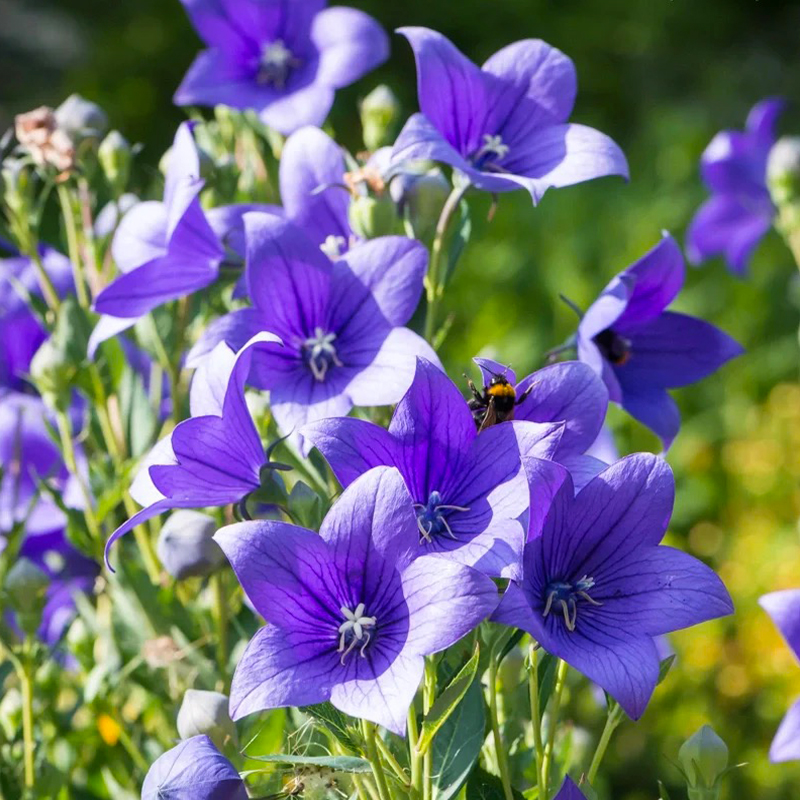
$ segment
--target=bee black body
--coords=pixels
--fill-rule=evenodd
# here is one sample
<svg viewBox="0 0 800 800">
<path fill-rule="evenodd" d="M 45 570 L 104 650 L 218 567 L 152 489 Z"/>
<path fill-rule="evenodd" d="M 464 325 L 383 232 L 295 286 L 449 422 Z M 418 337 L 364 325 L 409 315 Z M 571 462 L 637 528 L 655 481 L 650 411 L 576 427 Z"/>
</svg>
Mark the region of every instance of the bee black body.
<svg viewBox="0 0 800 800">
<path fill-rule="evenodd" d="M 532 384 L 518 398 L 515 388 L 504 375 L 493 375 L 488 383 L 483 387 L 483 391 L 479 392 L 473 382 L 468 378 L 468 384 L 473 396 L 468 402 L 476 427 L 481 431 L 495 424 L 513 419 L 516 406 L 526 399 L 532 388 Z"/>
</svg>

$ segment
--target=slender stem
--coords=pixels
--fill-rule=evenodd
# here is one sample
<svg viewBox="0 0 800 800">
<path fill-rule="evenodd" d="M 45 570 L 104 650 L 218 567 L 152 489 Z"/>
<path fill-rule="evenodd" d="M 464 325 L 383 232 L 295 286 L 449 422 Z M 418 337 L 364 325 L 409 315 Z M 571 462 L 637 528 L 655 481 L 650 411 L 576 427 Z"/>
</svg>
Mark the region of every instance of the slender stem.
<svg viewBox="0 0 800 800">
<path fill-rule="evenodd" d="M 66 184 L 58 184 L 57 191 L 61 207 L 67 238 L 69 256 L 72 266 L 74 282 L 79 303 L 83 308 L 88 308 L 90 304 L 89 297 L 83 276 L 82 260 L 81 256 L 77 229 L 72 201 Z"/>
<path fill-rule="evenodd" d="M 609 743 L 614 732 L 621 722 L 623 718 L 619 707 L 615 702 L 608 712 L 607 719 L 587 774 L 587 779 L 589 783 L 593 785 L 599 768 L 607 749 Z"/>
<path fill-rule="evenodd" d="M 538 796 L 544 798 L 544 790 L 542 772 L 542 764 L 544 752 L 541 727 L 541 712 L 539 700 L 538 659 L 536 645 L 532 644 L 530 650 L 530 660 L 529 683 L 531 713 L 534 742 L 536 765 Z"/>
<path fill-rule="evenodd" d="M 87 279 L 93 296 L 100 292 L 100 272 L 97 247 L 94 231 L 94 222 L 92 214 L 92 199 L 88 182 L 84 176 L 78 176 L 78 193 L 79 207 L 88 275 Z"/>
<path fill-rule="evenodd" d="M 409 758 L 411 769 L 411 782 L 415 790 L 419 795 L 422 791 L 422 757 L 416 750 L 418 738 L 418 733 L 416 712 L 413 701 L 409 708 L 407 724 L 408 734 Z"/>
<path fill-rule="evenodd" d="M 353 773 L 352 778 L 359 800 L 370 800 L 370 795 L 365 785 L 365 783 L 359 775 Z"/>
<path fill-rule="evenodd" d="M 444 290 L 444 281 L 441 272 L 441 266 L 444 243 L 452 218 L 469 186 L 465 185 L 454 187 L 443 206 L 437 225 L 431 248 L 429 267 L 425 282 L 427 303 L 424 331 L 424 336 L 431 343 L 437 332 L 437 317 L 438 309 Z"/>
<path fill-rule="evenodd" d="M 494 646 L 490 655 L 489 674 L 488 678 L 489 684 L 489 701 L 491 725 L 493 736 L 498 767 L 503 788 L 505 800 L 513 800 L 513 793 L 511 783 L 509 765 L 500 729 L 498 710 L 497 688 L 498 676 L 498 654 Z"/>
<path fill-rule="evenodd" d="M 217 657 L 218 665 L 223 682 L 227 685 L 228 657 L 228 609 L 224 583 L 224 574 L 223 570 L 218 570 L 210 579 L 213 587 L 214 595 L 215 619 L 217 627 Z"/>
<path fill-rule="evenodd" d="M 543 773 L 543 798 L 548 797 L 550 773 L 552 765 L 556 731 L 558 726 L 558 720 L 568 664 L 562 660 L 558 664 L 556 680 L 551 708 L 548 741 L 545 749 L 542 769 Z"/>
<path fill-rule="evenodd" d="M 437 681 L 435 664 L 431 657 L 427 657 L 425 664 L 425 678 L 423 696 L 423 709 L 426 716 L 429 713 L 434 703 L 436 695 L 436 685 Z M 423 757 L 423 800 L 432 800 L 433 795 L 432 772 L 432 748 L 428 748 Z"/>
<path fill-rule="evenodd" d="M 372 767 L 373 774 L 378 790 L 380 800 L 391 800 L 391 796 L 377 749 L 376 738 L 377 740 L 375 724 L 362 719 L 362 728 L 366 742 L 367 755 Z"/>
<path fill-rule="evenodd" d="M 22 704 L 23 730 L 24 762 L 24 782 L 26 788 L 33 789 L 35 784 L 34 757 L 34 737 L 33 714 L 34 682 L 34 670 L 30 651 L 31 637 L 27 635 L 24 644 L 24 652 L 20 662 L 21 666 L 19 676 L 21 684 Z"/>
<path fill-rule="evenodd" d="M 44 266 L 38 249 L 38 245 L 34 244 L 29 255 L 36 271 L 37 280 L 42 291 L 43 296 L 47 304 L 52 310 L 57 312 L 60 306 L 60 299 L 50 276 Z"/>
<path fill-rule="evenodd" d="M 413 792 L 413 788 L 407 771 L 401 766 L 388 746 L 381 737 L 376 737 L 376 743 L 379 751 L 382 757 L 390 767 L 404 787 L 404 788 Z"/>
</svg>

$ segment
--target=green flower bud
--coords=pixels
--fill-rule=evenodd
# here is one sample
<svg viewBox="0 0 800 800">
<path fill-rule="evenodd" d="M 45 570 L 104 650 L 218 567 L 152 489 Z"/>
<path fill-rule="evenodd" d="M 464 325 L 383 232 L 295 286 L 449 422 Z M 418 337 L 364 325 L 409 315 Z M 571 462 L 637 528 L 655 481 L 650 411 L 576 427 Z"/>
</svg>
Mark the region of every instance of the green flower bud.
<svg viewBox="0 0 800 800">
<path fill-rule="evenodd" d="M 719 793 L 720 778 L 728 771 L 729 753 L 725 743 L 710 726 L 704 725 L 683 744 L 679 751 L 678 758 L 688 784 L 689 800 L 717 800 Z"/>
<path fill-rule="evenodd" d="M 48 406 L 52 408 L 63 408 L 69 401 L 71 380 L 74 375 L 74 368 L 65 354 L 53 337 L 49 337 L 40 346 L 33 357 L 30 366 L 30 374 L 37 388 Z"/>
<path fill-rule="evenodd" d="M 229 701 L 227 696 L 218 692 L 189 689 L 185 692 L 177 718 L 177 729 L 180 737 L 185 740 L 197 735 L 208 735 L 221 751 L 228 741 L 236 742 L 237 738 L 236 728 L 228 712 Z"/>
<path fill-rule="evenodd" d="M 20 692 L 15 686 L 6 690 L 0 702 L 0 724 L 6 739 L 13 740 L 15 739 L 22 723 L 22 697 Z"/>
<path fill-rule="evenodd" d="M 2 163 L 0 174 L 2 178 L 2 186 L 3 200 L 10 211 L 20 218 L 26 218 L 33 203 L 34 187 L 31 177 L 31 169 L 23 158 L 7 158 Z"/>
<path fill-rule="evenodd" d="M 400 173 L 391 180 L 390 192 L 397 205 L 401 215 L 407 216 L 417 237 L 424 240 L 433 235 L 440 215 L 451 189 L 449 182 L 437 166 L 422 173 L 412 171 Z"/>
<path fill-rule="evenodd" d="M 128 183 L 132 160 L 132 149 L 129 143 L 119 131 L 111 130 L 101 142 L 98 152 L 98 158 L 107 180 L 113 191 L 115 197 L 120 196 L 124 191 Z"/>
<path fill-rule="evenodd" d="M 25 633 L 34 634 L 39 625 L 45 602 L 45 596 L 50 580 L 46 573 L 29 559 L 23 557 L 19 559 L 7 573 L 4 585 L 5 593 L 11 608 L 17 612 L 19 625 Z"/>
<path fill-rule="evenodd" d="M 800 137 L 781 137 L 775 144 L 770 151 L 767 164 L 767 181 L 773 201 L 779 207 L 787 203 L 800 201 Z"/>
<path fill-rule="evenodd" d="M 84 667 L 91 668 L 93 664 L 94 639 L 92 633 L 84 619 L 77 616 L 70 626 L 66 634 L 66 642 L 69 650 L 78 660 Z"/>
<path fill-rule="evenodd" d="M 356 234 L 366 239 L 370 239 L 386 235 L 401 233 L 402 229 L 395 205 L 388 193 L 379 197 L 363 196 L 355 197 L 350 204 L 348 214 L 351 227 Z"/>
<path fill-rule="evenodd" d="M 392 142 L 396 125 L 400 112 L 400 105 L 396 97 L 386 85 L 379 85 L 362 100 L 360 107 L 360 113 L 363 132 L 363 140 L 368 150 L 373 151 Z"/>
<path fill-rule="evenodd" d="M 87 141 L 92 141 L 95 145 L 108 129 L 108 118 L 105 112 L 99 105 L 84 98 L 77 94 L 72 94 L 55 110 L 54 115 L 58 127 L 66 132 L 76 147 Z"/>
</svg>

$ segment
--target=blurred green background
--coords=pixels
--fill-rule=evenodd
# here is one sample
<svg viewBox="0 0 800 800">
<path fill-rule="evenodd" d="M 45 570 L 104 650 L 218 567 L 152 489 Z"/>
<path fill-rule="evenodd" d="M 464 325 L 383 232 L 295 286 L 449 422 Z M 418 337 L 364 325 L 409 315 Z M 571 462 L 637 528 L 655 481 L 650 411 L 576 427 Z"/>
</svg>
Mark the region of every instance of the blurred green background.
<svg viewBox="0 0 800 800">
<path fill-rule="evenodd" d="M 498 356 L 524 374 L 542 364 L 543 353 L 571 333 L 576 319 L 557 298 L 561 292 L 585 307 L 612 276 L 654 244 L 664 228 L 679 238 L 704 195 L 696 164 L 705 145 L 719 128 L 742 126 L 749 107 L 764 96 L 800 97 L 800 72 L 797 68 L 800 4 L 744 0 L 565 0 L 559 3 L 542 0 L 408 0 L 404 2 L 354 1 L 390 28 L 414 23 L 439 29 L 478 62 L 509 41 L 540 36 L 576 60 L 580 91 L 573 119 L 612 134 L 629 156 L 632 182 L 609 179 L 550 193 L 536 210 L 524 193 L 503 196 L 492 223 L 487 222 L 489 198 L 473 198 L 474 238 L 447 293 L 446 310 L 457 315 L 443 354 L 452 375 L 461 375 L 476 352 Z M 774 232 L 757 251 L 749 280 L 738 281 L 718 261 L 691 272 L 677 307 L 715 322 L 738 338 L 749 352 L 703 384 L 676 393 L 686 421 L 669 457 L 679 481 L 671 538 L 721 571 L 738 605 L 735 618 L 672 636 L 679 661 L 640 723 L 620 728 L 607 759 L 608 796 L 618 800 L 655 798 L 655 775 L 677 788 L 679 779 L 671 764 L 682 740 L 708 721 L 730 744 L 733 760 L 749 762 L 729 781 L 728 799 L 796 800 L 800 795 L 800 765 L 769 766 L 765 752 L 784 710 L 800 692 L 800 670 L 755 602 L 762 592 L 800 585 L 800 388 L 798 384 L 800 297 L 796 266 Z M 155 165 L 183 115 L 170 98 L 200 44 L 178 1 L 0 0 L 0 128 L 8 127 L 14 114 L 44 103 L 55 105 L 74 90 L 104 106 L 114 127 L 144 146 L 140 161 Z M 392 58 L 382 69 L 339 94 L 331 122 L 340 140 L 354 151 L 362 148 L 355 110 L 358 99 L 381 81 L 393 86 L 409 114 L 416 109 L 413 62 L 404 40 L 394 36 Z M 656 440 L 621 413 L 610 415 L 621 452 L 658 448 Z M 602 713 L 575 702 L 574 723 L 596 731 Z M 800 117 L 790 108 L 781 125 L 785 132 L 800 130 Z"/>
</svg>

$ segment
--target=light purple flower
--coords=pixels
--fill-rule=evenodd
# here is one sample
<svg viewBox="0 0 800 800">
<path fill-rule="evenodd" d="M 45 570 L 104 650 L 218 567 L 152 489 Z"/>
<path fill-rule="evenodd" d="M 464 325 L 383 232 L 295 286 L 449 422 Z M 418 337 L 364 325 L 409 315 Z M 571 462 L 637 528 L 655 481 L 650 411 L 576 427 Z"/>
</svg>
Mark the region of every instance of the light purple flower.
<svg viewBox="0 0 800 800">
<path fill-rule="evenodd" d="M 759 102 L 750 110 L 744 132 L 727 130 L 717 134 L 706 148 L 701 159 L 702 178 L 713 195 L 698 210 L 687 231 L 687 254 L 692 263 L 699 263 L 717 255 L 723 255 L 731 272 L 740 276 L 745 275 L 754 249 L 771 227 L 775 211 L 766 182 L 766 169 L 769 152 L 775 141 L 775 126 L 784 106 L 783 100 L 769 99 Z"/>
<path fill-rule="evenodd" d="M 182 0 L 193 25 L 208 48 L 198 55 L 175 94 L 174 102 L 179 105 L 224 105 L 241 109 L 255 109 L 266 126 L 288 135 L 305 124 L 322 125 L 333 103 L 335 90 L 349 85 L 387 59 L 389 50 L 388 37 L 373 18 L 356 9 L 344 7 L 327 8 L 324 0 Z"/>
<path fill-rule="evenodd" d="M 183 297 L 208 286 L 216 280 L 224 252 L 200 205 L 199 194 L 205 182 L 200 178 L 199 154 L 192 134 L 192 122 L 179 125 L 169 159 L 163 202 L 149 201 L 138 203 L 124 216 L 117 229 L 112 244 L 112 252 L 117 265 L 122 274 L 101 292 L 95 300 L 94 309 L 102 315 L 91 337 L 89 350 L 91 355 L 101 342 L 134 325 L 138 319 L 164 303 Z"/>
<path fill-rule="evenodd" d="M 612 401 L 620 404 L 634 417 L 658 434 L 667 449 L 680 428 L 680 415 L 676 404 L 666 390 L 691 384 L 711 374 L 727 361 L 743 352 L 743 348 L 729 336 L 705 321 L 686 315 L 665 310 L 678 294 L 684 282 L 685 268 L 680 248 L 671 236 L 665 235 L 659 243 L 630 267 L 613 278 L 582 318 L 577 331 L 577 356 L 603 378 Z"/>
<path fill-rule="evenodd" d="M 529 489 L 520 456 L 548 458 L 555 453 L 565 427 L 561 424 L 501 423 L 478 434 L 469 409 L 456 385 L 435 365 L 418 358 L 413 383 L 396 408 L 388 430 L 364 420 L 346 417 L 327 419 L 303 427 L 302 435 L 318 447 L 345 488 L 361 475 L 379 464 L 397 468 L 407 484 L 416 512 L 419 555 L 436 552 L 495 576 L 516 574 L 524 540 L 524 530 L 518 519 L 527 513 L 530 503 L 541 502 L 535 486 Z"/>
<path fill-rule="evenodd" d="M 297 440 L 299 427 L 310 421 L 347 414 L 354 405 L 367 406 L 385 405 L 397 402 L 411 383 L 418 354 L 438 363 L 435 353 L 421 337 L 404 326 L 417 307 L 427 263 L 427 252 L 421 244 L 400 236 L 382 237 L 363 243 L 333 263 L 301 230 L 285 220 L 264 214 L 249 214 L 245 216 L 248 248 L 246 274 L 248 291 L 254 307 L 233 311 L 211 325 L 189 356 L 189 365 L 196 365 L 221 340 L 236 348 L 260 331 L 269 330 L 281 337 L 285 346 L 281 351 L 259 352 L 253 358 L 251 381 L 255 386 L 270 391 L 271 410 L 281 430 Z"/>
<path fill-rule="evenodd" d="M 800 589 L 791 589 L 766 594 L 759 599 L 759 603 L 769 615 L 795 656 L 800 662 Z M 800 760 L 800 698 L 790 707 L 777 731 L 771 746 L 769 755 L 771 762 L 783 762 L 793 760 Z"/>
<path fill-rule="evenodd" d="M 32 357 L 47 337 L 47 333 L 28 305 L 20 290 L 41 299 L 41 291 L 34 264 L 30 258 L 23 256 L 9 244 L 0 239 L 0 316 L 0 339 L 2 346 L 0 353 L 0 387 L 21 390 L 26 386 L 24 378 L 28 372 Z M 43 266 L 53 283 L 57 293 L 61 296 L 72 290 L 73 285 L 70 261 L 51 247 L 40 245 L 39 254 Z"/>
<path fill-rule="evenodd" d="M 512 419 L 541 423 L 564 422 L 564 430 L 552 459 L 568 467 L 577 490 L 605 468 L 606 464 L 594 457 L 586 454 L 600 433 L 608 408 L 608 391 L 603 382 L 589 366 L 575 360 L 550 365 L 529 375 L 518 382 L 515 371 L 509 367 L 491 359 L 477 357 L 473 359 L 481 370 L 484 391 L 499 376 L 514 386 L 516 403 Z"/>
<path fill-rule="evenodd" d="M 586 800 L 585 796 L 578 786 L 574 782 L 567 774 L 558 793 L 553 800 Z"/>
<path fill-rule="evenodd" d="M 689 555 L 661 544 L 673 508 L 674 480 L 666 461 L 650 454 L 634 454 L 611 465 L 574 497 L 570 478 L 556 463 L 537 461 L 538 470 L 550 475 L 560 470 L 562 482 L 540 531 L 532 526 L 525 549 L 522 580 L 510 584 L 494 617 L 497 621 L 528 631 L 548 652 L 564 660 L 607 691 L 634 720 L 642 715 L 659 678 L 659 656 L 653 637 L 731 613 L 733 608 L 728 592 L 712 570 Z"/>
<path fill-rule="evenodd" d="M 539 40 L 521 40 L 498 51 L 480 67 L 469 60 L 444 36 L 427 28 L 411 27 L 398 29 L 409 41 L 416 56 L 420 112 L 409 119 L 394 145 L 393 163 L 414 159 L 428 159 L 449 164 L 468 177 L 475 187 L 494 193 L 526 188 L 536 204 L 548 188 L 566 186 L 607 175 L 629 176 L 626 159 L 617 145 L 607 136 L 587 126 L 567 122 L 574 104 L 577 82 L 573 61 L 558 50 Z"/>
<path fill-rule="evenodd" d="M 376 467 L 347 488 L 323 522 L 319 533 L 274 521 L 245 522 L 223 528 L 214 536 L 225 552 L 251 602 L 268 623 L 251 640 L 236 669 L 231 688 L 231 716 L 235 719 L 269 708 L 315 704 L 328 701 L 347 714 L 380 724 L 401 736 L 405 733 L 407 712 L 421 680 L 425 656 L 445 649 L 465 635 L 495 609 L 498 597 L 493 581 L 475 570 L 434 555 L 418 557 L 419 533 L 410 495 L 400 474 L 394 469 Z"/>
<path fill-rule="evenodd" d="M 207 735 L 198 735 L 182 741 L 155 761 L 146 775 L 142 789 L 141 800 L 247 800 L 248 795 L 243 781 L 231 763 L 220 753 Z"/>
<path fill-rule="evenodd" d="M 263 331 L 249 341 L 235 356 L 226 345 L 220 344 L 194 376 L 190 399 L 192 417 L 178 424 L 169 436 L 157 443 L 145 459 L 131 488 L 131 494 L 144 508 L 115 530 L 106 543 L 106 564 L 112 544 L 139 524 L 170 509 L 221 506 L 239 502 L 261 486 L 261 471 L 269 462 L 244 398 L 244 387 L 254 354 L 280 347 L 280 338 Z"/>
</svg>

